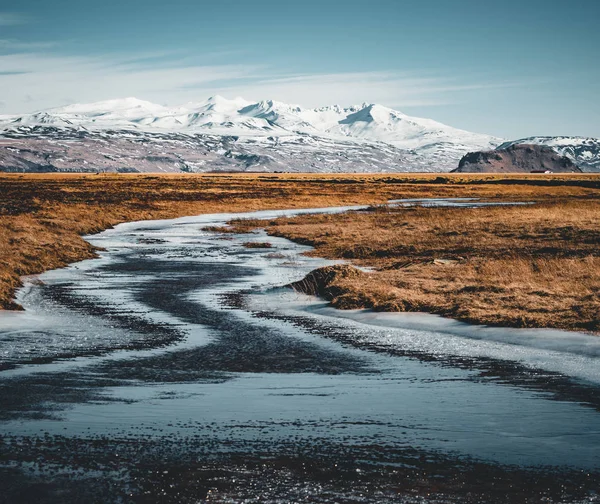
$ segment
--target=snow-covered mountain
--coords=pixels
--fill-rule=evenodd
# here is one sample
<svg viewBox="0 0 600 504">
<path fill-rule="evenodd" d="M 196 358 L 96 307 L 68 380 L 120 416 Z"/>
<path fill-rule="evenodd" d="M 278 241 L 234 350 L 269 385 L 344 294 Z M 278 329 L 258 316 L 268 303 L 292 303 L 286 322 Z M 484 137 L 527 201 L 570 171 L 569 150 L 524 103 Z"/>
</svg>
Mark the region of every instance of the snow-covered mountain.
<svg viewBox="0 0 600 504">
<path fill-rule="evenodd" d="M 545 136 L 531 137 L 503 143 L 496 149 L 505 149 L 513 145 L 523 144 L 546 145 L 562 155 L 568 157 L 584 171 L 600 171 L 600 139 L 587 137 Z"/>
<path fill-rule="evenodd" d="M 501 140 L 488 135 L 473 133 L 451 127 L 432 120 L 412 117 L 381 105 L 371 104 L 349 107 L 334 106 L 311 109 L 270 100 L 253 102 L 238 98 L 231 100 L 216 96 L 202 102 L 168 107 L 133 98 L 72 105 L 24 115 L 0 116 L 0 170 L 95 170 L 178 171 L 184 169 L 195 171 L 219 170 L 312 171 L 446 171 L 456 167 L 460 158 L 469 151 L 488 150 L 497 146 Z"/>
<path fill-rule="evenodd" d="M 167 107 L 132 98 L 66 106 L 28 115 L 14 116 L 0 116 L 0 126 L 31 125 L 80 126 L 89 129 L 118 129 L 161 132 L 218 133 L 245 135 L 288 133 L 325 134 L 329 136 L 351 138 L 387 143 L 408 149 L 415 149 L 437 142 L 460 143 L 476 146 L 488 146 L 498 141 L 491 136 L 472 133 L 447 126 L 429 119 L 414 118 L 381 105 L 367 104 L 345 108 L 334 106 L 315 109 L 304 109 L 300 107 L 270 100 L 253 103 L 240 98 L 229 100 L 216 95 L 201 103 L 191 103 L 176 107 Z"/>
</svg>

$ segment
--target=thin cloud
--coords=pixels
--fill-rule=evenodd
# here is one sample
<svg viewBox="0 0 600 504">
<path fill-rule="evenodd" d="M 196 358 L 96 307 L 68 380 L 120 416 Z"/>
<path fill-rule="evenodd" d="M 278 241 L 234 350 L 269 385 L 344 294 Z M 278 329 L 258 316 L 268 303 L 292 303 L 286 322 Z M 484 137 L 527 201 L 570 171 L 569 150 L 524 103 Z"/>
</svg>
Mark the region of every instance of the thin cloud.
<svg viewBox="0 0 600 504">
<path fill-rule="evenodd" d="M 20 113 L 63 105 L 65 96 L 80 102 L 94 101 L 129 96 L 135 96 L 160 103 L 167 102 L 171 104 L 205 97 L 204 93 L 196 91 L 210 85 L 217 86 L 225 81 L 229 83 L 254 78 L 262 72 L 262 67 L 249 65 L 204 65 L 161 68 L 157 66 L 141 66 L 124 56 L 120 61 L 102 57 L 60 56 L 40 53 L 0 54 L 0 67 L 4 73 L 0 77 L 0 94 L 8 104 L 7 113 Z M 34 96 L 34 100 L 28 103 L 25 99 L 27 95 Z"/>
<path fill-rule="evenodd" d="M 17 13 L 4 12 L 0 12 L 0 26 L 9 26 L 25 24 L 31 20 L 28 17 Z"/>
<path fill-rule="evenodd" d="M 45 50 L 53 48 L 57 46 L 58 44 L 54 42 L 26 42 L 10 39 L 0 39 L 0 51 L 34 51 Z"/>
<path fill-rule="evenodd" d="M 374 102 L 396 107 L 414 107 L 448 105 L 458 103 L 461 91 L 490 90 L 511 85 L 523 85 L 516 83 L 462 83 L 450 78 L 428 76 L 420 77 L 411 72 L 347 72 L 326 74 L 279 76 L 273 78 L 259 79 L 253 82 L 236 85 L 218 91 L 233 96 L 237 95 L 274 99 L 286 102 L 298 103 L 304 106 L 315 107 L 336 103 L 341 105 L 358 104 L 365 101 Z"/>
<path fill-rule="evenodd" d="M 17 53 L 20 42 L 0 40 L 0 48 L 13 45 L 13 53 L 0 54 L 0 95 L 7 104 L 4 113 L 21 113 L 64 105 L 70 102 L 89 102 L 128 96 L 134 96 L 161 104 L 174 105 L 190 101 L 198 101 L 216 93 L 231 97 L 242 96 L 248 99 L 270 99 L 312 107 L 334 104 L 349 105 L 366 101 L 379 103 L 397 108 L 449 105 L 460 102 L 467 91 L 486 90 L 519 83 L 480 83 L 453 79 L 428 73 L 379 71 L 314 74 L 287 74 L 264 65 L 240 64 L 193 64 L 189 57 L 176 52 L 154 52 L 133 54 L 94 56 L 65 56 L 46 51 L 42 48 Z M 26 96 L 35 97 L 26 101 Z"/>
</svg>

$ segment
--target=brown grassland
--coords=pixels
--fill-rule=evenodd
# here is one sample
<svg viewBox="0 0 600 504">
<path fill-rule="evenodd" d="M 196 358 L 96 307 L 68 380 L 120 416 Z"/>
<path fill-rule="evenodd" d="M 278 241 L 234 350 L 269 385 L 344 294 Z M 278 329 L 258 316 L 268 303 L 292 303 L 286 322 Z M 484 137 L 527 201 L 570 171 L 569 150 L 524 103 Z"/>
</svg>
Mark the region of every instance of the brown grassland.
<svg viewBox="0 0 600 504">
<path fill-rule="evenodd" d="M 438 314 L 473 323 L 519 327 L 547 327 L 598 332 L 600 328 L 600 258 L 597 253 L 600 242 L 600 194 L 596 188 L 575 188 L 567 186 L 529 188 L 511 185 L 497 195 L 483 189 L 476 194 L 492 199 L 536 201 L 530 206 L 472 208 L 451 208 L 375 206 L 367 210 L 334 215 L 306 215 L 269 221 L 235 221 L 231 224 L 240 232 L 257 227 L 266 228 L 268 233 L 316 247 L 309 255 L 345 260 L 363 268 L 359 270 L 347 266 L 326 268 L 294 286 L 312 294 L 317 293 L 330 300 L 333 306 L 344 309 L 367 308 L 382 311 L 420 311 Z"/>
<path fill-rule="evenodd" d="M 214 174 L 194 175 L 5 175 L 0 177 L 0 308 L 19 308 L 12 300 L 22 275 L 33 274 L 95 256 L 95 250 L 80 235 L 98 232 L 121 222 L 199 214 L 281 208 L 302 208 L 357 204 L 374 205 L 370 210 L 336 215 L 312 215 L 266 222 L 246 221 L 235 223 L 238 231 L 265 226 L 269 233 L 316 246 L 314 255 L 344 259 L 374 271 L 366 273 L 342 269 L 330 279 L 327 291 L 334 305 L 342 308 L 369 307 L 378 310 L 428 311 L 472 322 L 528 327 L 552 327 L 596 331 L 600 330 L 600 259 L 596 250 L 600 241 L 600 177 L 592 175 L 543 176 L 539 175 L 312 175 L 218 175 Z M 426 197 L 477 197 L 492 201 L 536 201 L 533 206 L 468 209 L 421 208 L 394 208 L 383 205 L 389 199 Z"/>
</svg>

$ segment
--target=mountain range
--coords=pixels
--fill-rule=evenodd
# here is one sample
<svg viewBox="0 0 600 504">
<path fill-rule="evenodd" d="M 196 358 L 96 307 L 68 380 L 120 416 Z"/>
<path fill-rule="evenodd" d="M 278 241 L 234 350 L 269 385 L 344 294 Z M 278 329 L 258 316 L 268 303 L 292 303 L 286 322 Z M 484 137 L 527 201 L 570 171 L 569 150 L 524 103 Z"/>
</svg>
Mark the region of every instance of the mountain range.
<svg viewBox="0 0 600 504">
<path fill-rule="evenodd" d="M 444 172 L 453 169 L 466 152 L 489 150 L 504 144 L 503 139 L 462 130 L 429 119 L 415 118 L 375 103 L 349 107 L 332 106 L 310 109 L 270 100 L 253 102 L 238 98 L 231 100 L 216 96 L 202 102 L 168 107 L 133 98 L 106 101 L 89 104 L 77 104 L 24 115 L 0 116 L 0 171 L 138 171 L 142 172 L 217 171 L 397 172 L 416 171 Z M 566 137 L 539 137 L 526 143 L 545 143 L 600 170 L 600 142 L 595 139 L 580 139 L 576 145 Z"/>
</svg>

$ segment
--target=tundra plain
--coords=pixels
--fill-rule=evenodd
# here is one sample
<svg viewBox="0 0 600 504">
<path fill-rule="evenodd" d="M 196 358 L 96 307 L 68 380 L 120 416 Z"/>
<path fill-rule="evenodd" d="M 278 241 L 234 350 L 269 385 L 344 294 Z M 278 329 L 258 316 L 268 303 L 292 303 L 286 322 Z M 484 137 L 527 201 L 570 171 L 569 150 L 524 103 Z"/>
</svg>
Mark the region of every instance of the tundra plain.
<svg viewBox="0 0 600 504">
<path fill-rule="evenodd" d="M 0 308 L 19 309 L 12 299 L 22 277 L 95 256 L 95 249 L 81 237 L 127 221 L 171 218 L 195 214 L 248 211 L 260 209 L 306 208 L 347 205 L 369 205 L 369 209 L 330 215 L 309 215 L 266 221 L 240 221 L 233 223 L 240 232 L 263 226 L 269 233 L 315 247 L 311 254 L 350 262 L 368 271 L 340 270 L 327 287 L 333 305 L 340 308 L 370 308 L 383 311 L 425 311 L 476 323 L 523 327 L 552 327 L 596 332 L 600 329 L 600 260 L 596 254 L 600 236 L 600 177 L 593 175 L 413 175 L 343 175 L 233 174 L 173 175 L 7 174 L 0 176 Z M 533 204 L 474 208 L 446 208 L 386 205 L 389 200 L 416 198 L 476 198 L 480 201 Z"/>
</svg>

